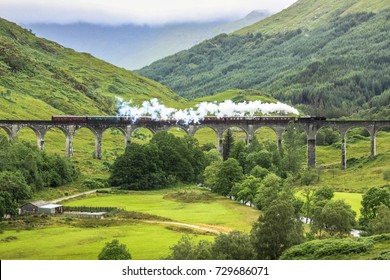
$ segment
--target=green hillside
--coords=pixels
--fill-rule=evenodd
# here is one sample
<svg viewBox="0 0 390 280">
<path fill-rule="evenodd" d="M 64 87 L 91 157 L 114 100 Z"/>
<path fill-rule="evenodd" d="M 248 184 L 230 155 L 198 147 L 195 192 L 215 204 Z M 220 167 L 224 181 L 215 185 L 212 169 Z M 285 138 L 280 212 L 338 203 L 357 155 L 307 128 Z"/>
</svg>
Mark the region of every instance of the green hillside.
<svg viewBox="0 0 390 280">
<path fill-rule="evenodd" d="M 288 9 L 286 9 L 279 13 L 247 27 L 246 27 L 234 33 L 244 35 L 248 33 L 258 33 L 259 31 L 265 34 L 280 33 L 281 31 L 294 30 L 299 28 L 312 29 L 333 19 L 336 13 L 341 16 L 361 12 L 371 12 L 376 13 L 389 7 L 389 4 L 387 0 L 375 0 L 371 1 L 353 0 L 329 0 L 325 1 L 299 0 Z"/>
<path fill-rule="evenodd" d="M 325 115 L 329 117 L 349 116 L 353 114 L 358 117 L 389 118 L 390 84 L 390 20 L 390 1 L 374 1 L 352 0 L 346 1 L 300 0 L 289 8 L 273 16 L 230 35 L 223 34 L 197 45 L 192 48 L 156 62 L 137 72 L 167 85 L 182 96 L 193 99 L 202 96 L 209 95 L 234 88 L 241 89 L 254 88 L 270 94 L 281 101 L 297 104 L 308 114 Z"/>
<path fill-rule="evenodd" d="M 259 90 L 249 89 L 231 89 L 221 92 L 219 92 L 213 95 L 200 97 L 187 102 L 188 106 L 194 106 L 202 102 L 222 102 L 226 100 L 231 100 L 236 103 L 248 101 L 261 101 L 265 103 L 275 103 L 279 101 L 268 94 L 263 92 Z"/>
<path fill-rule="evenodd" d="M 71 49 L 66 48 L 56 43 L 36 37 L 31 32 L 0 18 L 0 119 L 22 119 L 29 118 L 44 119 L 54 114 L 111 114 L 115 113 L 116 104 L 115 95 L 126 100 L 133 99 L 136 103 L 153 98 L 158 98 L 160 102 L 170 106 L 176 106 L 181 107 L 183 99 L 178 96 L 165 86 L 153 81 L 95 58 L 85 53 L 78 53 Z"/>
</svg>

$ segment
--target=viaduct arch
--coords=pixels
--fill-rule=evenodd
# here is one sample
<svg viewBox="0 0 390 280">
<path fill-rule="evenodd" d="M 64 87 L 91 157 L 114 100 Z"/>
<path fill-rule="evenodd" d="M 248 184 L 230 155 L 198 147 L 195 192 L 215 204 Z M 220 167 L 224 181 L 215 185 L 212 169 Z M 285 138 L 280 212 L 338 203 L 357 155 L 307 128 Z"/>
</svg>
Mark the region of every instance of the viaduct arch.
<svg viewBox="0 0 390 280">
<path fill-rule="evenodd" d="M 28 127 L 32 129 L 36 135 L 37 139 L 37 144 L 40 149 L 44 149 L 45 136 L 48 131 L 53 128 L 58 128 L 66 135 L 66 155 L 70 157 L 73 156 L 73 138 L 77 130 L 84 128 L 89 129 L 95 136 L 95 158 L 102 159 L 102 138 L 104 131 L 110 128 L 117 128 L 124 136 L 125 147 L 131 142 L 131 135 L 134 130 L 143 127 L 147 128 L 153 133 L 166 130 L 175 127 L 181 128 L 191 136 L 194 136 L 197 131 L 202 128 L 208 127 L 214 130 L 218 136 L 219 150 L 222 154 L 223 145 L 222 144 L 224 132 L 231 127 L 240 127 L 247 135 L 247 143 L 251 142 L 256 131 L 264 126 L 273 129 L 277 136 L 277 146 L 281 150 L 283 133 L 288 127 L 289 121 L 283 120 L 262 120 L 255 123 L 246 122 L 243 118 L 229 122 L 220 122 L 216 121 L 205 124 L 192 124 L 188 125 L 172 124 L 158 124 L 158 122 L 137 124 L 130 124 L 122 122 L 117 123 L 113 122 L 78 123 L 29 120 L 0 120 L 0 128 L 4 129 L 12 140 L 16 140 L 18 132 L 24 127 Z M 340 132 L 342 138 L 341 157 L 341 164 L 343 168 L 347 168 L 347 145 L 346 136 L 348 131 L 353 128 L 365 128 L 369 132 L 371 140 L 371 158 L 374 159 L 376 155 L 376 134 L 381 128 L 390 127 L 390 121 L 362 121 L 358 120 L 340 121 L 335 121 L 300 118 L 294 122 L 299 123 L 306 132 L 307 140 L 307 167 L 316 167 L 316 137 L 318 132 L 321 128 L 328 127 L 334 128 Z"/>
</svg>

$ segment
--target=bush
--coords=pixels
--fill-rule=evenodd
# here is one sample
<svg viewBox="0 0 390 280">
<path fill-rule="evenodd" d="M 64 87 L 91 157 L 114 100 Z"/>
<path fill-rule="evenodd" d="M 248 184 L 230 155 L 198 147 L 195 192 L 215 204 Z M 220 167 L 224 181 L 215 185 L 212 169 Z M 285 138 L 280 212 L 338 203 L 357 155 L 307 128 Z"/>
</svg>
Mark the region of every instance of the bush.
<svg viewBox="0 0 390 280">
<path fill-rule="evenodd" d="M 120 244 L 118 240 L 116 239 L 115 239 L 110 242 L 106 243 L 102 250 L 98 256 L 99 261 L 100 260 L 127 260 L 132 259 L 132 257 L 130 253 L 127 249 L 126 245 L 122 244 Z"/>
<path fill-rule="evenodd" d="M 167 194 L 162 198 L 167 199 L 171 199 L 175 200 L 179 202 L 190 203 L 196 202 L 197 203 L 201 202 L 206 203 L 210 202 L 215 200 L 210 194 L 202 191 L 186 190 L 181 190 L 176 192 Z"/>
<path fill-rule="evenodd" d="M 383 177 L 385 181 L 390 181 L 390 170 L 385 170 L 383 173 Z"/>
<path fill-rule="evenodd" d="M 107 184 L 105 180 L 92 178 L 93 179 L 87 179 L 83 181 L 82 185 L 87 188 L 90 189 L 98 189 L 107 187 Z"/>
<path fill-rule="evenodd" d="M 280 258 L 280 259 L 285 260 L 304 259 L 309 260 L 322 259 L 332 257 L 337 258 L 337 255 L 348 255 L 348 254 L 365 252 L 372 248 L 374 243 L 373 241 L 367 238 L 363 239 L 364 238 L 355 239 L 357 238 L 348 238 L 344 239 L 335 239 L 315 240 L 311 241 L 292 247 L 284 252 Z"/>
<path fill-rule="evenodd" d="M 308 186 L 314 183 L 318 182 L 318 173 L 316 169 L 307 169 L 302 173 L 301 178 L 301 185 L 305 185 Z"/>
<path fill-rule="evenodd" d="M 212 259 L 212 251 L 211 246 L 213 245 L 209 241 L 203 240 L 199 241 L 197 244 L 193 241 L 191 237 L 187 235 L 183 235 L 176 245 L 175 245 L 170 248 L 171 252 L 167 259 L 174 260 L 207 260 Z"/>
<path fill-rule="evenodd" d="M 384 250 L 386 251 L 381 251 L 378 255 L 373 258 L 373 260 L 390 260 L 390 250 Z"/>
</svg>

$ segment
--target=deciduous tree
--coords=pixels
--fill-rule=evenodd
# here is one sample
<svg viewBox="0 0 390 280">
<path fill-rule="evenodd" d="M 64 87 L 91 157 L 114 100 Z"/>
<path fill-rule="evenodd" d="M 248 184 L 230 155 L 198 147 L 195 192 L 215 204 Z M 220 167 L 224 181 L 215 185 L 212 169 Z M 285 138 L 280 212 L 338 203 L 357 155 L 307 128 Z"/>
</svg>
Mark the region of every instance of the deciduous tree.
<svg viewBox="0 0 390 280">
<path fill-rule="evenodd" d="M 117 239 L 115 239 L 110 242 L 107 242 L 98 256 L 99 261 L 100 260 L 128 260 L 132 259 L 132 257 L 125 244 L 121 244 Z"/>
<path fill-rule="evenodd" d="M 265 209 L 263 213 L 259 218 L 258 222 L 252 227 L 251 235 L 252 243 L 254 244 L 258 259 L 277 259 L 286 249 L 303 241 L 303 228 L 301 222 L 295 213 L 295 209 L 291 200 L 277 199 L 271 205 Z"/>
<path fill-rule="evenodd" d="M 315 211 L 312 217 L 313 226 L 314 232 L 318 231 L 321 238 L 322 234 L 322 229 L 332 236 L 337 234 L 342 235 L 349 235 L 353 227 L 356 223 L 355 219 L 356 213 L 352 210 L 350 205 L 346 204 L 343 200 L 330 200 L 325 204 L 321 210 Z"/>
<path fill-rule="evenodd" d="M 242 169 L 237 160 L 233 158 L 229 158 L 221 164 L 220 168 L 216 175 L 216 183 L 214 187 L 213 191 L 227 197 L 235 183 L 240 182 L 244 177 Z"/>
<path fill-rule="evenodd" d="M 378 207 L 382 204 L 388 207 L 390 207 L 390 193 L 389 191 L 385 189 L 381 189 L 376 187 L 372 187 L 363 195 L 362 202 L 361 201 L 362 207 L 360 211 L 361 211 L 362 216 L 359 222 L 363 225 L 367 225 L 369 220 L 374 219 L 377 215 L 377 211 Z"/>
<path fill-rule="evenodd" d="M 16 172 L 4 171 L 5 172 L 0 172 L 0 190 L 3 191 L 7 192 L 11 195 L 12 201 L 13 199 L 16 203 L 20 201 L 31 197 L 32 193 L 30 186 L 28 186 L 23 176 L 20 172 Z"/>
<path fill-rule="evenodd" d="M 390 233 L 390 208 L 382 204 L 377 208 L 377 213 L 376 217 L 369 221 L 368 224 L 368 232 L 371 234 L 375 234 Z"/>
<path fill-rule="evenodd" d="M 238 231 L 233 231 L 227 234 L 220 234 L 215 240 L 212 246 L 212 255 L 213 259 L 224 260 L 250 260 L 255 259 L 255 251 L 251 242 L 250 237 L 248 234 Z"/>
<path fill-rule="evenodd" d="M 269 173 L 264 179 L 256 194 L 254 203 L 258 209 L 264 209 L 271 205 L 274 200 L 278 198 L 278 194 L 282 189 L 283 185 L 283 181 L 280 177 L 273 173 Z"/>
<path fill-rule="evenodd" d="M 147 145 L 143 145 L 132 143 L 125 149 L 127 150 L 124 154 L 117 158 L 112 167 L 109 183 L 113 186 L 116 186 L 125 189 L 141 190 L 148 189 L 159 188 L 165 186 L 167 183 L 167 179 L 162 170 L 162 164 L 158 156 L 158 151 L 156 146 L 151 144 Z"/>
<path fill-rule="evenodd" d="M 253 176 L 249 176 L 241 182 L 234 185 L 231 190 L 231 195 L 235 197 L 235 199 L 241 201 L 245 204 L 249 202 L 251 207 L 253 203 L 258 190 L 260 187 L 262 183 L 261 179 L 257 178 Z"/>
</svg>

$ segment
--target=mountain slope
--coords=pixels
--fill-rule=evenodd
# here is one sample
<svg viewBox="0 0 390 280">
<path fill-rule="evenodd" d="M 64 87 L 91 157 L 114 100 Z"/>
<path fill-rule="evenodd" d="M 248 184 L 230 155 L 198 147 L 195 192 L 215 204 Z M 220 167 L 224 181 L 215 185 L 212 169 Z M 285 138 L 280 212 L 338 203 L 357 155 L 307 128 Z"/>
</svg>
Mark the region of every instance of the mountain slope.
<svg viewBox="0 0 390 280">
<path fill-rule="evenodd" d="M 138 25 L 106 26 L 86 23 L 62 24 L 29 24 L 24 27 L 30 29 L 40 37 L 46 38 L 75 49 L 76 50 L 89 53 L 115 65 L 129 69 L 137 69 L 149 64 L 157 60 L 182 50 L 187 49 L 202 41 L 213 37 L 221 33 L 229 33 L 254 23 L 270 15 L 265 11 L 254 11 L 241 20 L 232 22 L 227 20 L 201 23 L 176 23 L 158 26 Z"/>
<path fill-rule="evenodd" d="M 236 34 L 244 35 L 248 33 L 256 33 L 260 32 L 268 34 L 277 33 L 299 29 L 312 29 L 323 24 L 328 22 L 333 19 L 335 15 L 344 16 L 350 14 L 361 12 L 371 12 L 376 13 L 381 11 L 385 8 L 390 6 L 387 0 L 374 0 L 370 1 L 358 0 L 326 0 L 328 1 L 299 0 L 289 8 L 284 10 L 277 14 L 237 31 Z"/>
<path fill-rule="evenodd" d="M 390 93 L 390 2 L 379 0 L 369 2 L 362 0 L 329 1 L 325 0 L 300 0 L 289 8 L 258 23 L 230 35 L 221 35 L 206 41 L 192 48 L 161 60 L 136 72 L 165 84 L 183 96 L 191 98 L 212 94 L 234 88 L 242 89 L 249 88 L 261 89 L 282 101 L 300 105 L 307 113 L 332 117 L 348 116 L 358 112 L 365 117 L 371 116 L 390 118 L 384 112 L 389 109 Z M 363 115 L 362 108 L 366 110 Z"/>
<path fill-rule="evenodd" d="M 163 103 L 170 106 L 182 106 L 182 99 L 166 87 L 158 83 L 107 63 L 95 58 L 88 54 L 79 53 L 47 40 L 38 38 L 26 30 L 5 20 L 0 19 L 0 118 L 14 119 L 29 118 L 47 118 L 53 114 L 115 114 L 116 104 L 115 95 L 126 100 L 133 99 L 136 103 L 156 97 Z"/>
</svg>

